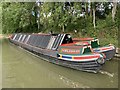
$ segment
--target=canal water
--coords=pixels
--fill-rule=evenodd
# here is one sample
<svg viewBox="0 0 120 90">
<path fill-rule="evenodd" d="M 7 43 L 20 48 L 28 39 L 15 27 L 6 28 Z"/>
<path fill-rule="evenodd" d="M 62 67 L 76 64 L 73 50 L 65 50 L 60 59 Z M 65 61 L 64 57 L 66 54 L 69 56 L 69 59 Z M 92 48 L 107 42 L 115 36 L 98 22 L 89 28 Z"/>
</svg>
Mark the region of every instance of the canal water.
<svg viewBox="0 0 120 90">
<path fill-rule="evenodd" d="M 2 44 L 2 87 L 5 88 L 117 88 L 118 86 L 118 60 L 114 59 L 111 60 L 106 62 L 101 71 L 98 73 L 97 74 L 84 72 L 67 68 L 50 63 L 46 61 L 27 52 L 19 47 L 16 46 L 10 43 L 9 42 L 7 39 L 4 39 L 0 45 L 1 46 Z"/>
</svg>

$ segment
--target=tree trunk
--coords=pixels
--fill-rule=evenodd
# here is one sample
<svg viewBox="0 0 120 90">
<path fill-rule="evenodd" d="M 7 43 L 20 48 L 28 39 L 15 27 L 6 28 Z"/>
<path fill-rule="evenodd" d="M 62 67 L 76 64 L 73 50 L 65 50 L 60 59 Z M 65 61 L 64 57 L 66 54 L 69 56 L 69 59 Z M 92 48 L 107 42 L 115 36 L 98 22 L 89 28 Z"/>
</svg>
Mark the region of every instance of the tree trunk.
<svg viewBox="0 0 120 90">
<path fill-rule="evenodd" d="M 86 1 L 85 6 L 85 10 L 87 17 L 88 15 L 88 3 Z"/>
<path fill-rule="evenodd" d="M 96 27 L 96 25 L 95 18 L 96 20 L 95 15 L 95 8 L 93 8 L 93 23 L 95 29 Z"/>
<path fill-rule="evenodd" d="M 63 34 L 64 32 L 64 24 L 62 28 Z"/>
<path fill-rule="evenodd" d="M 115 0 L 114 0 L 113 4 L 112 15 L 112 21 L 115 22 L 115 18 L 117 5 L 117 1 Z"/>
</svg>

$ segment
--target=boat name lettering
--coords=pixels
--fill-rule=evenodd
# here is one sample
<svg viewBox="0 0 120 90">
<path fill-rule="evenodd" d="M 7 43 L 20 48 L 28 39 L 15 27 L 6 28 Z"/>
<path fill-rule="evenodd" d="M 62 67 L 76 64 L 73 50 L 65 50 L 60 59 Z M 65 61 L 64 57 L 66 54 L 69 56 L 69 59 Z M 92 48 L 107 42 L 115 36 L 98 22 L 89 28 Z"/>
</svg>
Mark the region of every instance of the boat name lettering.
<svg viewBox="0 0 120 90">
<path fill-rule="evenodd" d="M 79 54 L 80 52 L 80 50 L 74 49 L 67 49 L 63 48 L 62 47 L 61 52 L 65 53 L 74 54 Z"/>
</svg>

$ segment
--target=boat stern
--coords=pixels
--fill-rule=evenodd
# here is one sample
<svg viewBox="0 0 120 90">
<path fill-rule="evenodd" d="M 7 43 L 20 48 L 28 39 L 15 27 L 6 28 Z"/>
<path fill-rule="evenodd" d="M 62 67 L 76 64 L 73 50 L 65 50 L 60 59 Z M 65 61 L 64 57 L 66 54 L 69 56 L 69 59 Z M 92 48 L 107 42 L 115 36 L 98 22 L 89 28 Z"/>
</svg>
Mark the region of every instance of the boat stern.
<svg viewBox="0 0 120 90">
<path fill-rule="evenodd" d="M 104 56 L 103 54 L 94 52 L 91 51 L 91 46 L 84 46 L 80 47 L 76 46 L 60 46 L 58 49 L 57 58 L 60 60 L 62 61 L 60 62 L 65 61 L 67 64 L 67 66 L 72 68 L 84 71 L 93 72 L 98 72 L 101 68 L 104 63 L 105 63 Z"/>
<path fill-rule="evenodd" d="M 105 60 L 109 60 L 113 58 L 116 52 L 116 47 L 113 45 L 109 44 L 109 45 L 103 47 L 95 48 L 93 50 L 94 52 L 103 53 L 105 56 Z"/>
</svg>

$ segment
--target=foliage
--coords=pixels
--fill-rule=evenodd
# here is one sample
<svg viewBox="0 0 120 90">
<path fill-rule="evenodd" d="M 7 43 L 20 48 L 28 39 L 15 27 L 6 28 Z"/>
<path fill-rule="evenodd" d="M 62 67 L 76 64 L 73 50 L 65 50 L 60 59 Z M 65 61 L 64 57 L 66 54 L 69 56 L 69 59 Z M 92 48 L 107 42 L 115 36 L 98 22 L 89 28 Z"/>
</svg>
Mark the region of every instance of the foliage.
<svg viewBox="0 0 120 90">
<path fill-rule="evenodd" d="M 32 16 L 31 15 L 31 9 L 34 3 L 16 3 L 18 2 L 10 3 L 5 3 L 4 1 L 3 6 L 3 12 L 2 10 L 3 14 L 1 15 L 3 15 L 2 19 L 3 23 L 3 33 L 10 33 L 21 32 L 25 32 L 21 29 L 28 25 L 34 24 L 35 23 L 34 20 L 31 20 Z M 29 28 L 28 28 L 29 30 L 31 29 Z M 27 31 L 29 32 L 28 29 Z"/>
<path fill-rule="evenodd" d="M 108 9 L 109 3 L 97 3 L 91 2 L 93 3 L 72 2 L 71 3 L 67 2 L 45 2 L 40 4 L 40 6 L 38 6 L 33 2 L 19 3 L 21 2 L 15 2 L 7 3 L 9 2 L 4 2 L 2 8 L 3 6 L 3 16 L 2 20 L 3 24 L 3 33 L 7 33 L 26 32 L 32 32 L 36 33 L 41 32 L 48 33 L 51 31 L 53 31 L 55 33 L 72 33 L 73 37 L 97 37 L 101 39 L 108 39 L 108 38 L 110 39 L 105 41 L 107 42 L 102 42 L 103 44 L 107 43 L 111 43 L 111 41 L 115 44 L 117 44 L 118 28 L 117 28 L 120 24 L 118 24 L 120 20 L 119 19 L 118 17 L 120 16 L 118 11 L 117 9 L 115 20 L 115 22 L 112 21 L 112 8 L 110 9 Z M 97 8 L 101 6 L 99 5 L 103 5 L 105 9 L 100 9 L 104 11 L 101 11 Z M 93 13 L 93 10 L 95 10 L 95 16 L 91 13 Z M 95 21 L 94 22 L 95 26 L 94 28 L 93 21 L 93 17 Z M 88 6 L 90 6 L 90 11 L 88 10 Z M 40 13 L 40 17 L 36 16 Z M 40 29 L 38 29 L 38 28 L 38 23 L 40 27 Z M 73 32 L 77 29 L 77 33 Z M 41 22 L 39 24 L 37 21 L 37 20 Z"/>
</svg>

